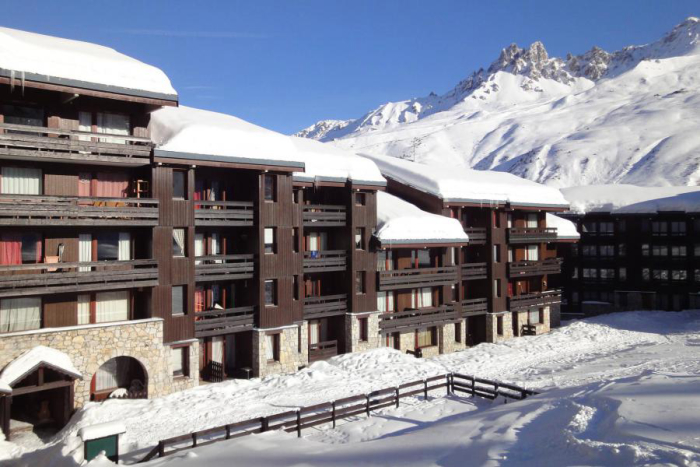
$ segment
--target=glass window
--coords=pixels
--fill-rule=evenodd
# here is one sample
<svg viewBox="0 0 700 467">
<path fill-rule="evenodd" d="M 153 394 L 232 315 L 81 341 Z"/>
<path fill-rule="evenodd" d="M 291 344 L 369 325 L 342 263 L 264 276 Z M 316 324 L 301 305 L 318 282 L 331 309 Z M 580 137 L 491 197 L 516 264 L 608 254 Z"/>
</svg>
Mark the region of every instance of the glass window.
<svg viewBox="0 0 700 467">
<path fill-rule="evenodd" d="M 186 240 L 185 229 L 181 228 L 174 228 L 172 232 L 173 240 L 173 257 L 182 257 L 186 256 Z"/>
<path fill-rule="evenodd" d="M 378 250 L 376 255 L 377 259 L 377 271 L 386 271 L 387 269 L 387 250 Z"/>
<path fill-rule="evenodd" d="M 583 223 L 583 232 L 586 233 L 593 234 L 597 232 L 597 226 L 596 222 L 592 221 L 587 221 Z"/>
<path fill-rule="evenodd" d="M 359 330 L 359 341 L 362 342 L 367 342 L 368 340 L 368 318 L 364 317 L 365 318 L 358 318 Z"/>
<path fill-rule="evenodd" d="M 276 228 L 264 228 L 264 246 L 265 254 L 272 254 L 276 253 Z"/>
<path fill-rule="evenodd" d="M 182 376 L 186 377 L 189 376 L 189 367 L 188 363 L 189 351 L 189 347 L 180 347 L 176 348 L 171 348 L 171 354 L 172 372 L 173 376 Z"/>
<path fill-rule="evenodd" d="M 685 235 L 686 231 L 686 222 L 684 221 L 675 221 L 671 222 L 671 233 L 674 235 Z"/>
<path fill-rule="evenodd" d="M 497 335 L 502 336 L 504 332 L 503 320 L 503 316 L 498 316 L 496 317 L 497 331 Z"/>
<path fill-rule="evenodd" d="M 677 281 L 683 281 L 687 280 L 687 271 L 685 270 L 672 270 L 671 276 L 672 280 Z"/>
<path fill-rule="evenodd" d="M 599 231 L 602 235 L 612 235 L 614 232 L 614 223 L 612 222 L 600 222 Z"/>
<path fill-rule="evenodd" d="M 0 300 L 0 332 L 12 332 L 39 329 L 41 326 L 41 298 L 30 297 L 32 298 L 12 298 Z"/>
<path fill-rule="evenodd" d="M 294 277 L 293 275 L 293 285 L 292 283 L 293 289 L 293 300 L 299 300 L 299 276 L 295 275 Z"/>
<path fill-rule="evenodd" d="M 97 256 L 98 261 L 113 261 L 118 260 L 119 234 L 118 232 L 102 232 L 97 235 Z"/>
<path fill-rule="evenodd" d="M 265 201 L 275 201 L 276 197 L 275 195 L 276 189 L 275 183 L 276 179 L 274 175 L 270 174 L 265 174 L 263 178 L 264 192 L 264 197 Z"/>
<path fill-rule="evenodd" d="M 594 279 L 598 277 L 598 270 L 594 268 L 583 268 L 583 278 L 590 279 Z"/>
<path fill-rule="evenodd" d="M 610 280 L 614 279 L 614 269 L 604 268 L 600 270 L 600 278 L 606 280 Z"/>
<path fill-rule="evenodd" d="M 498 298 L 501 297 L 501 280 L 499 279 L 494 279 L 494 297 Z"/>
<path fill-rule="evenodd" d="M 626 244 L 622 243 L 618 245 L 618 255 L 621 256 L 626 256 Z"/>
<path fill-rule="evenodd" d="M 177 316 L 184 315 L 186 310 L 185 305 L 185 286 L 172 286 L 171 291 L 172 299 L 171 310 L 173 316 Z"/>
<path fill-rule="evenodd" d="M 355 204 L 359 206 L 365 206 L 366 204 L 366 193 L 360 192 L 356 192 L 355 195 Z"/>
<path fill-rule="evenodd" d="M 700 269 L 695 269 L 694 272 L 694 279 L 696 282 L 700 282 Z"/>
<path fill-rule="evenodd" d="M 618 269 L 618 279 L 622 281 L 626 280 L 626 268 L 622 267 Z"/>
<path fill-rule="evenodd" d="M 32 264 L 41 262 L 41 236 L 36 233 L 22 233 L 21 240 L 21 256 L 23 264 Z"/>
<path fill-rule="evenodd" d="M 654 269 L 652 272 L 652 276 L 654 280 L 659 280 L 663 281 L 668 280 L 669 277 L 668 270 L 660 270 Z"/>
<path fill-rule="evenodd" d="M 427 268 L 432 266 L 432 263 L 430 255 L 430 251 L 426 249 L 416 250 L 412 251 L 412 255 L 414 259 L 413 263 L 419 268 Z"/>
<path fill-rule="evenodd" d="M 650 269 L 648 268 L 643 268 L 642 271 L 642 280 L 645 281 L 649 281 L 650 279 Z"/>
<path fill-rule="evenodd" d="M 597 246 L 595 245 L 583 245 L 582 248 L 582 252 L 583 256 L 597 256 Z"/>
<path fill-rule="evenodd" d="M 435 327 L 431 327 L 429 328 L 416 331 L 416 348 L 428 347 L 436 345 L 436 336 L 437 332 Z"/>
<path fill-rule="evenodd" d="M 626 230 L 626 221 L 624 220 L 619 220 L 618 223 L 618 230 L 621 232 L 625 232 Z"/>
<path fill-rule="evenodd" d="M 277 302 L 277 287 L 276 280 L 266 280 L 264 284 L 265 302 L 265 306 L 276 306 Z"/>
<path fill-rule="evenodd" d="M 599 250 L 600 252 L 600 256 L 609 257 L 615 256 L 614 255 L 614 245 L 601 245 Z"/>
<path fill-rule="evenodd" d="M 649 256 L 650 254 L 650 245 L 648 244 L 642 244 L 641 247 L 642 256 Z"/>
<path fill-rule="evenodd" d="M 280 360 L 279 354 L 280 344 L 280 334 L 270 334 L 266 336 L 266 357 L 269 362 L 276 362 Z"/>
<path fill-rule="evenodd" d="M 493 260 L 495 263 L 499 263 L 500 261 L 500 246 L 498 245 L 493 245 Z"/>
<path fill-rule="evenodd" d="M 652 255 L 656 257 L 663 257 L 668 256 L 668 247 L 664 245 L 653 245 L 652 248 Z"/>
<path fill-rule="evenodd" d="M 687 256 L 687 247 L 682 245 L 678 246 L 672 246 L 671 249 L 671 255 L 674 257 L 683 257 Z"/>
<path fill-rule="evenodd" d="M 652 224 L 652 233 L 655 235 L 665 235 L 667 232 L 667 222 L 661 221 L 653 221 Z"/>
<path fill-rule="evenodd" d="M 186 199 L 186 172 L 181 170 L 173 170 L 172 174 L 173 180 L 173 199 L 178 199 L 182 200 Z"/>
<path fill-rule="evenodd" d="M 527 228 L 537 228 L 538 226 L 538 215 L 535 213 L 528 213 L 527 216 Z"/>
<path fill-rule="evenodd" d="M 356 274 L 355 282 L 356 294 L 363 294 L 366 292 L 365 285 L 366 287 L 365 280 L 365 272 L 363 271 L 357 271 Z"/>
<path fill-rule="evenodd" d="M 292 237 L 293 248 L 293 252 L 298 253 L 299 251 L 299 228 L 293 228 Z"/>
<path fill-rule="evenodd" d="M 462 332 L 461 323 L 457 322 L 459 323 L 454 323 L 454 330 L 455 342 L 460 343 L 462 342 Z"/>
<path fill-rule="evenodd" d="M 356 228 L 355 231 L 355 248 L 358 250 L 364 250 L 365 248 L 364 233 L 365 228 Z"/>
</svg>

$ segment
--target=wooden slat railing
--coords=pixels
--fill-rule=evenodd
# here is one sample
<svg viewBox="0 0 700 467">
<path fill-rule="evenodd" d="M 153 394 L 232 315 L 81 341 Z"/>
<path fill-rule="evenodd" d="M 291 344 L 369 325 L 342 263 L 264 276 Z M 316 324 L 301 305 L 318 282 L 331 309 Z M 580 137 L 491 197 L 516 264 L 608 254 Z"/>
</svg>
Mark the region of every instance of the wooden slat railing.
<svg viewBox="0 0 700 467">
<path fill-rule="evenodd" d="M 462 264 L 461 268 L 462 280 L 472 280 L 483 279 L 487 278 L 487 263 L 483 262 L 481 263 L 466 263 Z"/>
<path fill-rule="evenodd" d="M 430 396 L 439 397 L 434 391 L 445 391 L 446 396 L 459 393 L 491 400 L 501 397 L 518 401 L 540 393 L 514 385 L 456 373 L 448 373 L 430 377 L 360 394 L 283 412 L 227 424 L 161 440 L 139 463 L 147 462 L 157 457 L 164 457 L 184 450 L 258 433 L 277 430 L 295 433 L 301 438 L 302 430 L 322 425 L 330 425 L 335 429 L 337 421 L 360 415 L 371 416 L 373 411 L 390 407 L 399 408 L 401 399 L 423 397 L 426 401 Z"/>
<path fill-rule="evenodd" d="M 345 206 L 339 205 L 303 205 L 303 225 L 311 227 L 332 226 L 345 226 L 347 217 Z"/>
<path fill-rule="evenodd" d="M 518 243 L 533 243 L 555 241 L 557 237 L 557 228 L 510 228 L 508 231 L 508 239 L 509 243 L 517 244 Z"/>
<path fill-rule="evenodd" d="M 324 272 L 341 271 L 345 271 L 347 267 L 347 252 L 344 250 L 325 250 L 323 251 L 310 251 L 304 252 L 303 268 L 305 273 Z"/>
<path fill-rule="evenodd" d="M 466 227 L 464 230 L 468 237 L 470 244 L 484 244 L 487 239 L 487 232 L 486 228 Z"/>
<path fill-rule="evenodd" d="M 158 199 L 132 198 L 82 197 L 27 195 L 2 194 L 0 198 L 0 225 L 113 225 L 154 226 L 158 225 L 159 218 Z"/>
<path fill-rule="evenodd" d="M 241 201 L 202 201 L 196 200 L 195 202 L 195 225 L 200 226 L 252 226 L 254 217 L 254 203 Z"/>
<path fill-rule="evenodd" d="M 238 254 L 236 255 L 217 255 L 199 256 L 195 257 L 195 280 L 198 282 L 205 282 L 225 280 L 252 279 L 254 272 L 254 267 L 255 255 L 251 254 Z"/>
<path fill-rule="evenodd" d="M 525 294 L 511 297 L 508 298 L 509 311 L 520 311 L 532 308 L 551 305 L 561 303 L 561 290 L 550 290 L 548 291 Z"/>
<path fill-rule="evenodd" d="M 462 316 L 473 316 L 485 314 L 488 310 L 488 298 L 477 298 L 475 299 L 466 299 L 461 301 Z"/>
<path fill-rule="evenodd" d="M 338 355 L 338 342 L 336 339 L 331 341 L 326 341 L 320 342 L 313 344 L 309 344 L 309 363 L 312 363 L 316 361 L 325 360 L 334 356 Z"/>
<path fill-rule="evenodd" d="M 121 288 L 150 287 L 158 284 L 158 262 L 152 258 L 143 260 L 47 263 L 0 266 L 0 297 L 39 295 L 49 293 L 60 293 L 109 290 Z"/>
<path fill-rule="evenodd" d="M 508 273 L 510 277 L 526 277 L 547 274 L 556 274 L 561 273 L 562 259 L 560 258 L 550 258 L 540 261 L 521 261 L 508 263 Z"/>
<path fill-rule="evenodd" d="M 460 315 L 452 304 L 446 304 L 440 306 L 406 310 L 399 312 L 392 312 L 384 313 L 379 316 L 379 328 L 383 331 L 394 331 L 409 328 L 415 328 L 425 326 L 431 326 L 457 322 L 460 318 Z"/>
<path fill-rule="evenodd" d="M 314 297 L 308 297 L 304 298 L 304 320 L 340 315 L 343 314 L 347 311 L 347 294 L 338 294 L 333 295 Z"/>
<path fill-rule="evenodd" d="M 407 288 L 413 288 L 428 287 L 444 285 L 450 285 L 458 281 L 458 266 L 448 266 L 446 267 L 423 268 L 382 271 L 379 272 L 379 288 L 381 291 L 402 289 Z"/>
<path fill-rule="evenodd" d="M 250 306 L 246 307 L 241 307 L 222 309 L 213 309 L 205 311 L 196 312 L 194 316 L 195 337 L 200 338 L 238 332 L 253 329 L 254 325 L 254 319 L 255 307 Z"/>
</svg>

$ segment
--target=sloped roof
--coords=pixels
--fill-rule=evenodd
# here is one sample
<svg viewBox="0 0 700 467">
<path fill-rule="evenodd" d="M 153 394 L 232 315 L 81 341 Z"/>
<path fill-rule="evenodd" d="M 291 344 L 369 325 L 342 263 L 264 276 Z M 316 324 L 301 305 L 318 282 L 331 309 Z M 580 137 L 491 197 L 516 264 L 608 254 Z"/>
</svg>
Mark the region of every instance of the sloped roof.
<svg viewBox="0 0 700 467">
<path fill-rule="evenodd" d="M 0 374 L 0 391 L 11 392 L 11 387 L 15 384 L 23 379 L 42 365 L 48 367 L 77 379 L 82 379 L 82 375 L 74 366 L 69 356 L 63 352 L 55 349 L 43 346 L 36 346 L 21 355 L 7 365 Z"/>
</svg>

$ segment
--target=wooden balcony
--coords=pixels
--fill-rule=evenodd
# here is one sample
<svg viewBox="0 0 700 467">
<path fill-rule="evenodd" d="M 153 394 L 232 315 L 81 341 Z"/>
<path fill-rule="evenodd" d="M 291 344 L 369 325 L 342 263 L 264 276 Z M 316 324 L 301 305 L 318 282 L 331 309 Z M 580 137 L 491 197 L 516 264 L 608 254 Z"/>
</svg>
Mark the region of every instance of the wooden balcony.
<svg viewBox="0 0 700 467">
<path fill-rule="evenodd" d="M 237 255 L 219 255 L 201 256 L 195 257 L 195 282 L 206 282 L 227 280 L 252 279 L 254 272 L 254 263 L 255 255 L 249 254 L 241 254 Z"/>
<path fill-rule="evenodd" d="M 230 201 L 195 201 L 195 226 L 253 226 L 254 212 L 254 202 Z"/>
<path fill-rule="evenodd" d="M 409 309 L 399 312 L 392 312 L 384 313 L 379 316 L 379 328 L 383 331 L 398 331 L 403 329 L 442 325 L 456 322 L 460 320 L 460 315 L 453 305 L 449 304 L 441 305 L 441 306 L 417 309 Z"/>
<path fill-rule="evenodd" d="M 462 280 L 468 280 L 487 279 L 487 263 L 468 263 L 462 264 L 461 269 L 461 274 Z"/>
<path fill-rule="evenodd" d="M 347 294 L 338 294 L 336 295 L 332 295 L 316 297 L 308 297 L 304 298 L 304 318 L 305 320 L 322 318 L 327 317 L 345 314 L 347 310 Z"/>
<path fill-rule="evenodd" d="M 0 225 L 35 226 L 49 225 L 80 226 L 88 225 L 93 226 L 158 226 L 159 217 L 158 200 L 154 199 L 134 198 L 108 198 L 26 195 L 2 194 L 0 198 Z"/>
<path fill-rule="evenodd" d="M 255 308 L 252 306 L 223 309 L 214 309 L 195 313 L 195 320 L 194 324 L 195 330 L 195 337 L 200 338 L 212 336 L 221 335 L 250 330 L 254 328 L 254 316 Z"/>
<path fill-rule="evenodd" d="M 156 260 L 150 259 L 143 260 L 51 263 L 28 264 L 5 266 L 0 266 L 0 298 L 9 297 L 64 293 L 98 291 L 110 291 L 118 289 L 146 287 L 151 287 L 158 284 L 158 265 Z"/>
<path fill-rule="evenodd" d="M 487 240 L 487 232 L 486 228 L 467 227 L 463 229 L 467 235 L 469 240 L 469 244 L 485 244 Z"/>
<path fill-rule="evenodd" d="M 346 225 L 346 210 L 345 206 L 339 205 L 305 205 L 303 208 L 303 225 L 306 227 L 342 227 Z"/>
<path fill-rule="evenodd" d="M 541 261 L 521 261 L 508 263 L 508 274 L 510 278 L 527 277 L 548 274 L 561 274 L 562 258 L 552 258 Z"/>
<path fill-rule="evenodd" d="M 108 134 L 101 134 L 53 128 L 0 123 L 0 158 L 20 160 L 82 164 L 87 163 L 93 163 L 122 166 L 142 166 L 150 164 L 151 149 L 153 145 L 150 139 L 132 136 Z"/>
<path fill-rule="evenodd" d="M 303 269 L 305 273 L 345 271 L 347 267 L 347 252 L 343 250 L 326 250 L 324 251 L 310 251 L 304 252 Z"/>
<path fill-rule="evenodd" d="M 532 308 L 537 308 L 561 303 L 561 290 L 551 290 L 549 291 L 539 292 L 510 297 L 508 299 L 508 307 L 511 312 L 528 310 Z"/>
<path fill-rule="evenodd" d="M 466 317 L 471 316 L 476 316 L 485 314 L 488 310 L 488 298 L 478 298 L 476 299 L 466 299 L 461 301 L 462 316 Z"/>
<path fill-rule="evenodd" d="M 450 266 L 448 267 L 424 268 L 382 271 L 379 272 L 379 290 L 383 291 L 410 288 L 430 287 L 455 284 L 458 280 L 458 266 Z"/>
<path fill-rule="evenodd" d="M 320 342 L 314 344 L 309 344 L 309 363 L 312 363 L 316 361 L 325 360 L 332 357 L 338 355 L 338 344 L 337 340 Z"/>
<path fill-rule="evenodd" d="M 510 228 L 508 231 L 508 242 L 512 244 L 534 243 L 538 243 L 556 241 L 557 235 L 557 228 Z"/>
</svg>

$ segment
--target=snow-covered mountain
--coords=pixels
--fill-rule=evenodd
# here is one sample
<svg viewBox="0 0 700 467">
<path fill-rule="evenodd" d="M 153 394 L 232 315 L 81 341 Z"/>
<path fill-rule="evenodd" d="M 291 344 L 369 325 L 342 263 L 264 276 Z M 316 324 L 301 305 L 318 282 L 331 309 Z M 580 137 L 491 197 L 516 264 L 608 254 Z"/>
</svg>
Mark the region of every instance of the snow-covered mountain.
<svg viewBox="0 0 700 467">
<path fill-rule="evenodd" d="M 581 55 L 569 55 L 565 58 L 549 57 L 543 44 L 537 41 L 525 50 L 512 43 L 487 69 L 477 70 L 447 93 L 384 104 L 356 120 L 324 120 L 296 134 L 300 136 L 326 141 L 362 153 L 387 154 L 429 164 L 456 164 L 475 168 L 507 171 L 532 180 L 556 186 L 620 183 L 643 185 L 700 185 L 700 19 L 688 18 L 659 40 L 647 45 L 629 47 L 610 53 L 596 47 Z"/>
</svg>

